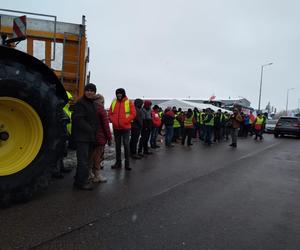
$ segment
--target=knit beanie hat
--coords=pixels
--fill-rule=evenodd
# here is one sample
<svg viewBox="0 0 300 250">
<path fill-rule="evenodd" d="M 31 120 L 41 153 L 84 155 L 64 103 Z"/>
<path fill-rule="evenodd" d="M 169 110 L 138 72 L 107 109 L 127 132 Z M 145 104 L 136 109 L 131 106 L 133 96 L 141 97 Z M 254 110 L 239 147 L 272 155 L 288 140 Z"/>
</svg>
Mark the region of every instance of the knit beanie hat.
<svg viewBox="0 0 300 250">
<path fill-rule="evenodd" d="M 126 93 L 124 89 L 122 88 L 118 88 L 116 91 L 116 96 L 118 94 L 122 94 L 122 97 L 125 97 L 126 95 Z"/>
<path fill-rule="evenodd" d="M 159 106 L 158 105 L 154 105 L 153 110 L 159 110 Z"/>
<path fill-rule="evenodd" d="M 92 83 L 88 83 L 87 86 L 86 84 L 84 90 L 87 91 L 89 90 L 95 92 L 97 91 L 96 85 Z"/>
</svg>

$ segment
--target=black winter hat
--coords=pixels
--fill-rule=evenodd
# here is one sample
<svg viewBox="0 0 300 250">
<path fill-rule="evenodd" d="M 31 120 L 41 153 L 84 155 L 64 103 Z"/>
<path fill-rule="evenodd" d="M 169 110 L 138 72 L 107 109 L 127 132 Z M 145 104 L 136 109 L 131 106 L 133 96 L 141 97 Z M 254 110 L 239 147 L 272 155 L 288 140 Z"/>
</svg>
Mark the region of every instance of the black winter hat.
<svg viewBox="0 0 300 250">
<path fill-rule="evenodd" d="M 118 88 L 116 91 L 116 96 L 118 94 L 122 94 L 123 97 L 127 96 L 126 95 L 126 93 L 124 89 L 122 88 Z"/>
<path fill-rule="evenodd" d="M 154 105 L 153 110 L 158 110 L 159 108 L 159 106 L 158 105 Z"/>
<path fill-rule="evenodd" d="M 94 92 L 98 91 L 97 90 L 96 85 L 92 83 L 88 83 L 87 86 L 86 84 L 84 90 L 86 91 L 90 90 Z"/>
<path fill-rule="evenodd" d="M 138 98 L 134 100 L 134 103 L 135 107 L 141 108 L 143 104 L 143 100 Z"/>
</svg>

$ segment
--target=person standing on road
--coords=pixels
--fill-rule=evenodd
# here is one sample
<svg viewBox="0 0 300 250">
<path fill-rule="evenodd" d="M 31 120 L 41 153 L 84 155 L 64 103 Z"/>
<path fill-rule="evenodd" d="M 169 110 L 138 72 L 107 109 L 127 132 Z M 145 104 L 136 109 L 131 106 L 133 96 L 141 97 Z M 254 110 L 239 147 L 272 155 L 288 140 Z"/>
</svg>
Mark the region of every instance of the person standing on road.
<svg viewBox="0 0 300 250">
<path fill-rule="evenodd" d="M 237 142 L 238 132 L 240 127 L 240 123 L 244 120 L 243 119 L 239 113 L 238 109 L 236 108 L 234 108 L 233 113 L 230 117 L 230 120 L 229 120 L 231 127 L 231 134 L 232 142 L 229 146 L 236 148 L 237 146 Z"/>
<path fill-rule="evenodd" d="M 231 127 L 230 126 L 230 114 L 226 111 L 225 110 L 224 117 L 224 132 L 223 136 L 226 141 L 228 141 Z"/>
<path fill-rule="evenodd" d="M 254 123 L 256 118 L 253 113 L 254 112 L 250 111 L 249 119 L 250 125 L 250 131 L 249 132 L 251 137 L 254 133 Z"/>
<path fill-rule="evenodd" d="M 254 138 L 256 141 L 259 136 L 260 140 L 264 139 L 263 138 L 262 133 L 263 129 L 264 119 L 263 115 L 260 113 L 259 113 L 255 120 L 254 124 L 255 134 L 255 138 Z"/>
<path fill-rule="evenodd" d="M 94 98 L 96 91 L 96 85 L 90 83 L 85 86 L 84 91 L 84 95 L 76 102 L 73 114 L 72 115 L 72 128 L 74 142 L 76 143 L 77 165 L 76 175 L 75 176 L 74 187 L 84 190 L 89 190 L 93 189 L 92 184 L 88 182 L 89 174 L 89 166 L 91 157 L 94 147 L 96 141 L 97 121 L 96 107 L 94 103 Z"/>
<path fill-rule="evenodd" d="M 162 121 L 165 126 L 165 145 L 168 147 L 172 147 L 175 145 L 171 144 L 173 136 L 174 130 L 173 126 L 174 122 L 175 115 L 173 111 L 172 112 L 171 107 L 167 107 L 163 115 Z"/>
<path fill-rule="evenodd" d="M 244 119 L 244 128 L 243 137 L 247 138 L 249 134 L 250 128 L 250 118 L 248 114 L 245 114 Z"/>
<path fill-rule="evenodd" d="M 161 125 L 161 119 L 158 112 L 159 110 L 159 109 L 158 105 L 154 105 L 154 106 L 151 113 L 153 127 L 152 125 L 151 137 L 150 140 L 151 148 L 158 148 L 161 147 L 157 145 L 157 138 L 159 129 Z"/>
<path fill-rule="evenodd" d="M 182 138 L 182 145 L 186 144 L 185 143 L 186 138 L 187 136 L 187 144 L 188 146 L 192 146 L 193 145 L 191 141 L 193 136 L 194 136 L 194 125 L 196 124 L 195 113 L 191 110 L 193 109 L 188 109 L 188 110 L 185 116 L 184 123 L 184 128 Z"/>
<path fill-rule="evenodd" d="M 222 114 L 220 109 L 219 108 L 215 114 L 214 119 L 214 137 L 213 142 L 217 142 L 220 143 L 221 141 L 221 137 L 222 121 Z"/>
<path fill-rule="evenodd" d="M 142 110 L 142 121 L 143 125 L 142 126 L 141 135 L 138 147 L 138 155 L 142 157 L 145 155 L 149 155 L 153 153 L 150 151 L 149 150 L 148 142 L 149 140 L 152 127 L 151 107 L 152 103 L 151 101 L 147 100 L 145 100 L 144 103 Z"/>
<path fill-rule="evenodd" d="M 201 110 L 199 115 L 200 131 L 200 137 L 199 137 L 201 141 L 204 141 L 205 131 L 204 120 L 206 115 L 205 113 L 205 109 L 202 109 L 202 112 Z"/>
<path fill-rule="evenodd" d="M 96 135 L 96 146 L 92 154 L 91 158 L 90 171 L 90 175 L 89 177 L 91 181 L 96 183 L 101 182 L 106 182 L 107 180 L 105 177 L 100 174 L 100 169 L 103 168 L 104 154 L 105 145 L 108 144 L 110 147 L 112 138 L 111 132 L 109 126 L 109 122 L 107 113 L 105 109 L 104 108 L 104 97 L 98 93 L 95 97 L 95 101 L 94 101 L 97 107 L 97 111 L 98 125 Z"/>
<path fill-rule="evenodd" d="M 194 136 L 192 137 L 196 138 L 200 138 L 200 114 L 199 110 L 195 107 L 193 111 L 194 115 L 195 122 L 194 127 Z"/>
<path fill-rule="evenodd" d="M 135 98 L 134 104 L 136 111 L 136 115 L 134 119 L 131 124 L 131 128 L 130 145 L 130 150 L 131 158 L 136 159 L 141 159 L 142 157 L 137 154 L 137 147 L 139 140 L 143 123 L 142 116 L 142 110 L 143 100 L 138 98 L 136 100 Z"/>
<path fill-rule="evenodd" d="M 136 115 L 136 111 L 133 103 L 127 98 L 125 90 L 122 88 L 116 89 L 116 99 L 113 100 L 109 110 L 109 118 L 113 125 L 114 134 L 115 140 L 116 156 L 116 160 L 115 164 L 110 168 L 114 169 L 118 169 L 122 168 L 121 151 L 121 144 L 123 140 L 125 159 L 125 170 L 131 170 L 130 166 L 129 151 L 130 151 L 129 146 L 129 139 L 131 127 L 131 123 L 133 119 L 134 119 Z"/>
<path fill-rule="evenodd" d="M 174 106 L 172 110 L 174 112 L 174 116 L 173 131 L 174 131 L 173 134 L 172 142 L 177 143 L 177 140 L 181 139 L 180 138 L 180 131 L 181 127 L 179 119 L 179 112 L 178 112 L 176 107 Z"/>
<path fill-rule="evenodd" d="M 207 113 L 204 119 L 205 131 L 204 143 L 208 145 L 209 147 L 212 143 L 211 141 L 212 135 L 214 124 L 214 120 L 213 109 L 212 111 L 209 107 L 206 111 Z"/>
</svg>

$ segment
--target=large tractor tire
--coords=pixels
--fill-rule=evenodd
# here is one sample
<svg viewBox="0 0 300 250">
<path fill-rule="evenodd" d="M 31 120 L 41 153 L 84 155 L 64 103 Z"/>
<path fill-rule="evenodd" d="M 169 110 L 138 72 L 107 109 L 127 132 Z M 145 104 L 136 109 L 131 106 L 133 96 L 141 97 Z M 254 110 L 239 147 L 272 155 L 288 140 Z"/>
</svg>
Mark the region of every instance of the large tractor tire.
<svg viewBox="0 0 300 250">
<path fill-rule="evenodd" d="M 65 92 L 62 85 L 53 72 L 44 64 L 38 60 L 26 54 L 16 50 L 0 46 L 0 205 L 7 206 L 13 201 L 25 201 L 30 199 L 34 193 L 48 186 L 52 170 L 61 154 L 62 149 L 66 135 L 63 123 L 63 107 L 67 100 Z"/>
</svg>

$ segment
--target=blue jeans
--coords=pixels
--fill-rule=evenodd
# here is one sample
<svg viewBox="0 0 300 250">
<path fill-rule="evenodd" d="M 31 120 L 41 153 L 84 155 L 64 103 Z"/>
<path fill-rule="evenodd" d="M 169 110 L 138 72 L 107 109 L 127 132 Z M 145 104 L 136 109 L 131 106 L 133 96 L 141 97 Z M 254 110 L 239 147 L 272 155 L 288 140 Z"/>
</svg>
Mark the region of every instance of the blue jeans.
<svg viewBox="0 0 300 250">
<path fill-rule="evenodd" d="M 211 144 L 211 140 L 213 127 L 211 126 L 205 126 L 205 138 L 204 142 L 208 144 L 209 145 Z"/>
<path fill-rule="evenodd" d="M 166 146 L 170 146 L 171 144 L 172 139 L 173 137 L 174 129 L 172 125 L 167 125 L 169 126 L 165 126 L 166 131 L 165 134 L 165 144 Z"/>
<path fill-rule="evenodd" d="M 152 147 L 155 146 L 156 146 L 156 142 L 158 134 L 159 128 L 160 127 L 153 127 L 151 133 L 150 143 Z"/>
</svg>

